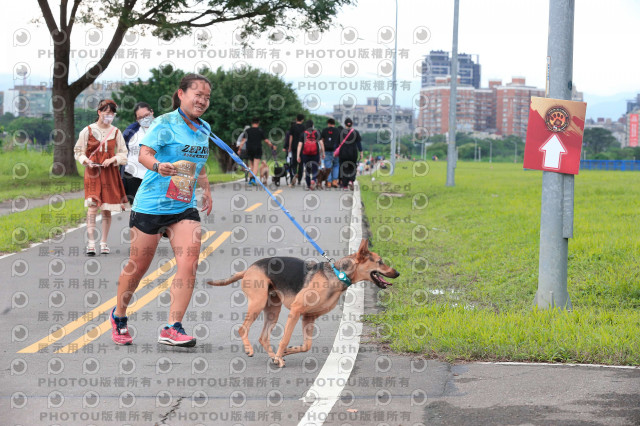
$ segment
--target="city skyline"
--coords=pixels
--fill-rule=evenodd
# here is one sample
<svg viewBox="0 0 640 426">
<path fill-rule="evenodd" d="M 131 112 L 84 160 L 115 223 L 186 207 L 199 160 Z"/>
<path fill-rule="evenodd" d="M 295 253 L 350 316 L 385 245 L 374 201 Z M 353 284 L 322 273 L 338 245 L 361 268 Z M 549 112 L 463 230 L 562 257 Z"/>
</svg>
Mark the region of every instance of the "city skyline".
<svg viewBox="0 0 640 426">
<path fill-rule="evenodd" d="M 345 7 L 335 20 L 339 26 L 313 40 L 312 34 L 285 34 L 296 38 L 295 42 L 268 42 L 265 37 L 253 43 L 257 49 L 281 49 L 280 57 L 245 59 L 220 58 L 220 52 L 235 48 L 232 37 L 238 24 L 219 25 L 205 32 L 213 41 L 216 58 L 198 58 L 193 35 L 166 45 L 150 37 L 134 36 L 135 43 L 125 42 L 122 48 L 150 49 L 153 56 L 143 59 L 115 58 L 97 81 L 118 81 L 126 69 L 138 68 L 134 74 L 144 80 L 150 75 L 149 69 L 170 61 L 188 71 L 201 63 L 208 63 L 214 68 L 232 69 L 244 60 L 249 65 L 280 74 L 284 80 L 291 83 L 301 98 L 317 96 L 310 104 L 320 104 L 315 112 L 330 112 L 345 92 L 353 93 L 361 104 L 369 97 L 391 92 L 379 82 L 390 81 L 388 50 L 393 48 L 393 29 L 395 6 L 393 2 L 365 1 L 354 7 Z M 460 11 L 459 52 L 478 55 L 482 70 L 481 87 L 487 87 L 489 79 L 509 80 L 515 76 L 524 76 L 529 84 L 542 88 L 544 83 L 548 22 L 548 4 L 531 4 L 526 2 L 498 0 L 491 2 L 492 7 L 462 0 Z M 621 92 L 618 110 L 624 112 L 626 105 L 623 99 L 632 97 L 640 90 L 639 59 L 623 52 L 624 40 L 632 40 L 633 24 L 640 16 L 640 6 L 628 0 L 617 0 L 606 8 L 617 18 L 612 22 L 598 21 L 598 32 L 592 26 L 600 12 L 596 4 L 575 4 L 574 83 L 589 103 L 587 114 L 591 118 L 589 106 L 595 107 L 600 99 L 608 100 Z M 420 90 L 420 72 L 415 68 L 431 50 L 451 51 L 453 2 L 425 5 L 421 2 L 400 0 L 398 20 L 398 105 L 406 107 L 412 104 Z M 14 82 L 14 67 L 23 62 L 30 67 L 29 83 L 36 84 L 49 79 L 52 59 L 48 57 L 51 44 L 44 24 L 37 26 L 28 22 L 39 14 L 39 10 L 21 8 L 1 17 L 3 35 L 12 42 L 2 46 L 4 57 L 11 59 L 0 68 L 0 90 L 10 89 Z M 109 41 L 112 28 L 108 26 L 92 40 L 94 28 L 77 25 L 72 36 L 72 48 L 80 52 L 71 61 L 70 79 L 74 80 L 92 60 L 91 56 Z M 615 78 L 601 79 L 602 75 L 611 71 L 604 61 L 594 61 L 591 52 L 606 50 L 617 62 Z M 368 58 L 350 57 L 353 52 L 368 52 Z M 352 42 L 347 36 L 356 36 Z M 374 57 L 377 50 L 382 56 Z M 619 118 L 614 113 L 609 118 Z"/>
</svg>

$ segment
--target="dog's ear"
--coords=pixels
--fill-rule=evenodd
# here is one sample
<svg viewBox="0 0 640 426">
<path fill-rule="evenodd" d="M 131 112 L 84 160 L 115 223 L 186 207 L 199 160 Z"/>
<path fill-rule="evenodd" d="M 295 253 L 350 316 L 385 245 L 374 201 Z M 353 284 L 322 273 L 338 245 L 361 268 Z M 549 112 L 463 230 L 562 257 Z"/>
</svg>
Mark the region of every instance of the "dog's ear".
<svg viewBox="0 0 640 426">
<path fill-rule="evenodd" d="M 358 262 L 364 262 L 368 257 L 370 253 L 368 248 L 369 244 L 368 239 L 364 238 L 362 241 L 356 254 L 356 258 Z"/>
</svg>

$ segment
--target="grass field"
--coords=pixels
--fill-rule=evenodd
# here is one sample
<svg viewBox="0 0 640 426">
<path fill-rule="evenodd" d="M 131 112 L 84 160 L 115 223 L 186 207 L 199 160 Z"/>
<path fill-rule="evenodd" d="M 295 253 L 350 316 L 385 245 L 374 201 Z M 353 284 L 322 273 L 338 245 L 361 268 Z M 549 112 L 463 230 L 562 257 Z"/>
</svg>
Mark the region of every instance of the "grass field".
<svg viewBox="0 0 640 426">
<path fill-rule="evenodd" d="M 53 178 L 49 172 L 53 159 L 52 154 L 21 150 L 5 151 L 0 150 L 0 202 L 14 199 L 18 196 L 29 198 L 41 198 L 49 195 L 84 190 L 83 178 L 84 168 L 78 164 L 79 177 L 71 177 Z M 83 206 L 84 199 L 66 200 L 64 205 L 50 207 L 46 206 L 8 215 L 0 216 L 0 253 L 14 252 L 26 247 L 32 243 L 51 238 L 57 233 L 83 222 L 86 216 L 86 210 Z M 213 183 L 226 182 L 239 179 L 245 174 L 233 173 L 221 173 L 217 161 L 211 157 L 207 163 L 209 181 Z"/>
<path fill-rule="evenodd" d="M 378 327 L 377 337 L 395 350 L 414 352 L 449 360 L 498 360 L 545 361 L 640 365 L 640 265 L 636 259 L 640 246 L 640 232 L 636 218 L 640 197 L 640 187 L 631 184 L 638 176 L 632 172 L 586 171 L 576 176 L 574 238 L 569 241 L 568 291 L 574 308 L 570 313 L 558 310 L 539 311 L 532 305 L 537 288 L 541 186 L 542 172 L 524 170 L 516 164 L 459 162 L 455 177 L 456 187 L 446 187 L 446 162 L 398 163 L 398 172 L 392 178 L 381 174 L 361 177 L 362 196 L 375 250 L 403 273 L 392 288 L 380 293 L 379 304 L 386 309 L 368 319 Z"/>
</svg>

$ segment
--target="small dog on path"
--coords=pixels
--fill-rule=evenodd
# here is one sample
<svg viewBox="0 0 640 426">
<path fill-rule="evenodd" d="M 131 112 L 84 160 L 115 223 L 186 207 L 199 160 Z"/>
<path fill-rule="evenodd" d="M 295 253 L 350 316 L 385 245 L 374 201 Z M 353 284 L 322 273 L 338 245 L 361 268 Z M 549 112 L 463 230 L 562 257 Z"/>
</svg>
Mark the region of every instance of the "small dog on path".
<svg viewBox="0 0 640 426">
<path fill-rule="evenodd" d="M 315 187 L 318 189 L 323 189 L 323 182 L 325 186 L 325 187 L 329 188 L 327 179 L 331 173 L 331 169 L 325 168 L 324 168 L 318 171 L 316 182 L 317 186 Z"/>
<path fill-rule="evenodd" d="M 248 338 L 249 329 L 260 313 L 264 311 L 264 325 L 259 341 L 275 364 L 282 368 L 285 364 L 284 356 L 307 351 L 311 349 L 314 322 L 318 317 L 331 311 L 337 304 L 342 293 L 346 291 L 349 284 L 364 280 L 372 282 L 383 289 L 392 284 L 383 277 L 396 278 L 400 275 L 396 270 L 384 263 L 379 255 L 368 250 L 368 239 L 363 239 L 357 252 L 342 258 L 335 262 L 335 267 L 346 274 L 347 279 L 340 280 L 328 262 L 312 263 L 293 257 L 274 257 L 261 259 L 252 264 L 249 268 L 226 279 L 207 282 L 213 286 L 225 286 L 242 279 L 241 287 L 248 300 L 248 310 L 245 320 L 239 330 L 239 334 L 243 341 L 245 351 L 248 356 L 253 356 L 254 350 Z M 286 306 L 290 311 L 283 336 L 279 344 L 277 352 L 273 352 L 270 342 L 270 335 L 277 322 L 282 305 Z M 294 328 L 300 317 L 302 317 L 304 343 L 300 346 L 288 347 Z"/>
<path fill-rule="evenodd" d="M 269 167 L 266 161 L 262 159 L 260 165 L 259 169 L 259 173 L 261 181 L 264 185 L 267 185 L 268 181 L 269 173 Z"/>
</svg>

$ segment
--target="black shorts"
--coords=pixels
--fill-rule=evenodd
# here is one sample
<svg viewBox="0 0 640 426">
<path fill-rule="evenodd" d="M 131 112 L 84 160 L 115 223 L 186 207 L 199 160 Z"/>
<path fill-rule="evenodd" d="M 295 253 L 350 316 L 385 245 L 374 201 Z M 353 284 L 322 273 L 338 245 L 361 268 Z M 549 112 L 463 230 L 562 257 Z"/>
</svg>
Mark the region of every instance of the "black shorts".
<svg viewBox="0 0 640 426">
<path fill-rule="evenodd" d="M 261 159 L 262 157 L 262 150 L 249 150 L 248 148 L 247 152 L 247 156 L 250 161 L 256 159 Z"/>
<path fill-rule="evenodd" d="M 200 222 L 200 216 L 198 210 L 195 208 L 190 208 L 180 213 L 164 215 L 154 215 L 131 211 L 129 223 L 130 228 L 136 228 L 146 234 L 161 234 L 165 237 L 169 237 L 166 232 L 166 229 L 173 224 L 185 220 L 191 220 Z"/>
</svg>

